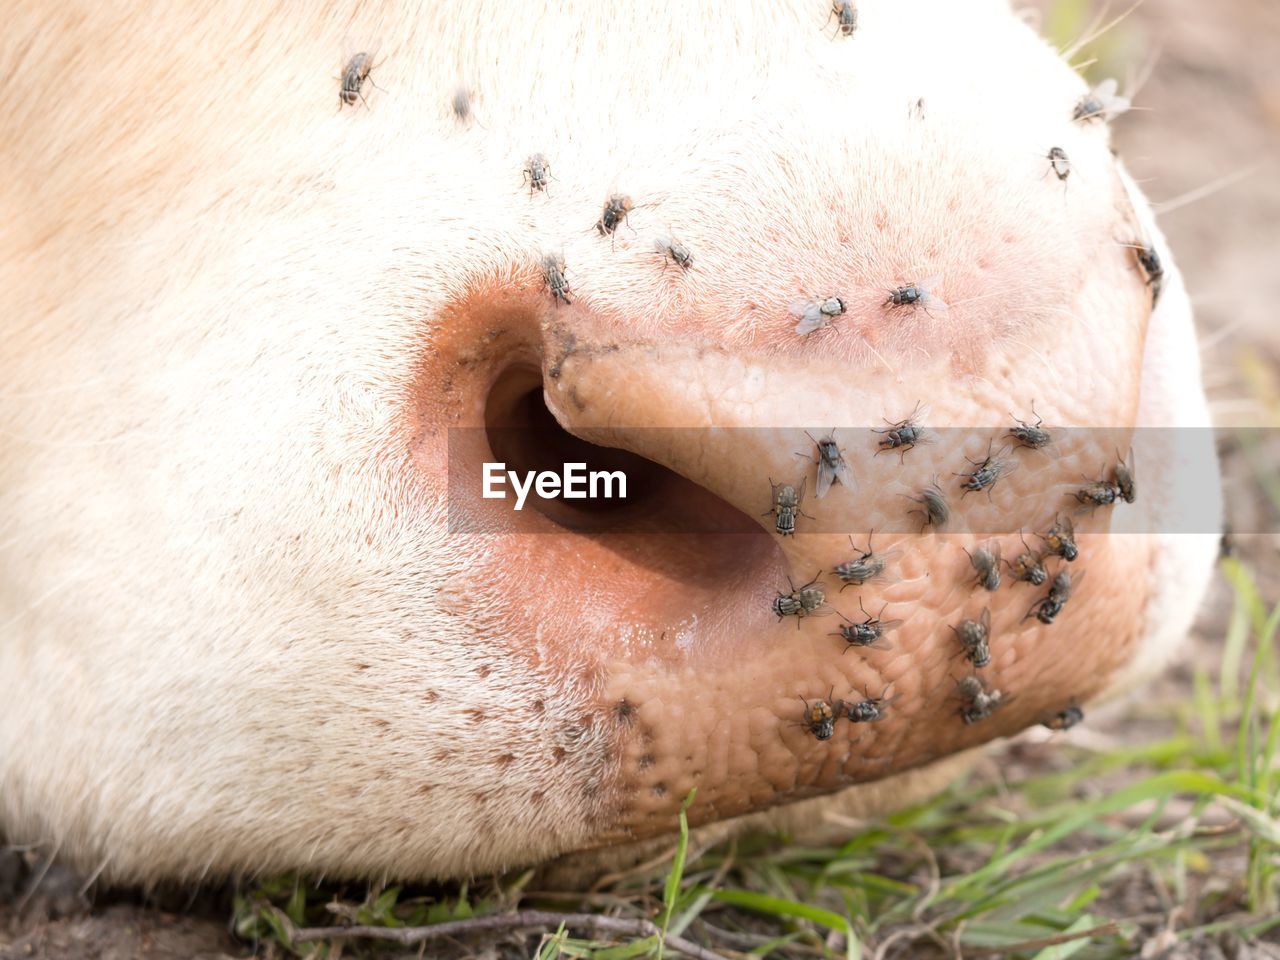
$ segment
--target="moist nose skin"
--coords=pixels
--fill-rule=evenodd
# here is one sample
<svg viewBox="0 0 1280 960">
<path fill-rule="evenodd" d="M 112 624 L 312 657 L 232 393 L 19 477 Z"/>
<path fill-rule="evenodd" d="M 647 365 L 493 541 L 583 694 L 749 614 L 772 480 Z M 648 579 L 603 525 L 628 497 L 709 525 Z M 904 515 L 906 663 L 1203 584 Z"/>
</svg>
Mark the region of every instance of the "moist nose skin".
<svg viewBox="0 0 1280 960">
<path fill-rule="evenodd" d="M 952 355 L 903 361 L 900 369 L 854 364 L 835 339 L 826 351 L 711 345 L 699 339 L 646 339 L 585 314 L 557 313 L 544 327 L 544 397 L 557 422 L 576 436 L 654 460 L 734 506 L 772 541 L 780 559 L 774 567 L 743 566 L 760 584 L 727 573 L 702 617 L 640 649 L 624 643 L 600 652 L 601 708 L 618 718 L 619 764 L 606 838 L 619 839 L 662 829 L 690 788 L 698 787 L 693 820 L 719 819 L 907 769 L 1019 729 L 1059 710 L 1067 697 L 1088 700 L 1133 651 L 1142 599 L 1125 572 L 1145 565 L 1145 540 L 1109 537 L 1106 511 L 1075 518 L 1080 557 L 1070 572 L 1090 571 L 1087 584 L 1049 624 L 1034 616 L 1051 584 L 1014 583 L 989 593 L 975 579 L 969 552 L 998 540 L 1009 558 L 1024 550 L 1018 531 L 1047 531 L 1072 486 L 1129 435 L 1126 429 L 1064 432 L 1052 457 L 1030 450 L 1006 454 L 1018 467 L 985 491 L 965 493 L 962 477 L 1013 424 L 1007 411 L 1035 403 L 1048 422 L 1115 425 L 1135 409 L 1137 372 L 1127 365 L 1140 352 L 1144 305 L 1134 296 L 1122 351 L 1089 359 L 1116 372 L 1087 401 L 1046 391 L 1017 345 L 991 344 L 972 371 L 956 371 Z M 812 440 L 834 427 L 854 481 L 815 499 Z M 902 453 L 879 451 L 886 420 L 904 418 L 925 401 L 934 441 Z M 892 557 L 882 578 L 843 587 L 833 568 L 856 557 L 874 529 L 876 551 Z M 793 536 L 778 534 L 769 480 L 807 486 Z M 936 479 L 952 510 L 946 529 L 923 531 L 910 499 Z M 889 645 L 853 647 L 838 635 L 840 625 L 872 618 L 895 623 Z M 814 580 L 822 595 L 812 615 L 780 618 L 772 600 Z M 980 669 L 972 665 L 955 630 L 966 620 L 990 625 Z M 1084 362 L 1088 348 L 1066 333 L 1047 332 L 1041 346 Z M 810 703 L 830 698 L 841 717 L 831 730 L 806 724 Z M 984 683 L 980 709 L 965 701 L 960 679 L 976 673 Z M 1100 295 L 1086 285 L 1081 300 Z"/>
</svg>

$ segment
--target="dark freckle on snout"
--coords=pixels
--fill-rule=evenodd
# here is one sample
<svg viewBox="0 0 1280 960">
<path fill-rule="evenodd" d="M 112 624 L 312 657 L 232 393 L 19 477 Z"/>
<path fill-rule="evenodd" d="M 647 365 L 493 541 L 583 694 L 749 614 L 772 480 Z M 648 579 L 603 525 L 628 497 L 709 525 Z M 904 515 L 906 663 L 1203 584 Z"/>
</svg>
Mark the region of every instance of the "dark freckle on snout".
<svg viewBox="0 0 1280 960">
<path fill-rule="evenodd" d="M 536 805 L 539 805 L 545 802 L 546 796 L 544 791 L 536 791 L 529 796 L 530 802 Z"/>
<path fill-rule="evenodd" d="M 557 746 L 553 749 L 552 754 L 554 761 L 558 763 L 563 761 L 567 757 L 568 752 L 564 747 Z"/>
<path fill-rule="evenodd" d="M 439 694 L 433 690 L 427 690 L 423 695 L 423 700 L 428 703 L 435 703 L 439 698 Z"/>
<path fill-rule="evenodd" d="M 554 379 L 559 378 L 564 361 L 572 355 L 577 346 L 577 339 L 575 335 L 571 333 L 565 336 L 561 344 L 561 351 L 553 363 L 548 367 L 547 374 L 549 378 Z"/>
<path fill-rule="evenodd" d="M 532 702 L 531 707 L 534 713 L 542 714 L 545 710 L 545 705 L 544 701 L 539 699 Z"/>
<path fill-rule="evenodd" d="M 505 767 L 514 762 L 515 758 L 513 754 L 509 753 L 505 753 L 496 758 L 495 763 L 499 766 Z"/>
<path fill-rule="evenodd" d="M 357 671 L 363 671 L 369 669 L 370 665 L 366 663 L 358 663 L 354 666 Z"/>
<path fill-rule="evenodd" d="M 614 705 L 614 711 L 615 718 L 619 723 L 630 726 L 633 722 L 638 709 L 631 703 L 626 699 L 622 699 Z"/>
<path fill-rule="evenodd" d="M 646 769 L 654 765 L 656 761 L 654 755 L 647 753 L 638 758 L 638 767 L 641 769 Z"/>
<path fill-rule="evenodd" d="M 474 803 L 478 805 L 483 805 L 488 802 L 489 796 L 487 792 L 477 790 L 475 791 L 471 791 L 470 795 Z"/>
<path fill-rule="evenodd" d="M 424 783 L 419 786 L 416 792 L 420 795 L 425 795 L 429 793 L 433 790 L 435 785 L 430 783 Z"/>
<path fill-rule="evenodd" d="M 486 712 L 481 709 L 473 708 L 465 711 L 466 714 L 473 723 L 479 723 L 484 721 L 486 717 Z"/>
<path fill-rule="evenodd" d="M 662 782 L 658 782 L 651 787 L 651 792 L 657 797 L 662 797 L 666 795 L 667 791 L 666 785 Z"/>
<path fill-rule="evenodd" d="M 476 670 L 477 675 L 482 679 L 488 678 L 492 672 L 492 668 L 487 665 L 481 665 Z"/>
<path fill-rule="evenodd" d="M 381 729 L 388 729 L 390 726 L 390 722 L 384 719 L 376 718 L 373 721 L 374 724 Z"/>
</svg>

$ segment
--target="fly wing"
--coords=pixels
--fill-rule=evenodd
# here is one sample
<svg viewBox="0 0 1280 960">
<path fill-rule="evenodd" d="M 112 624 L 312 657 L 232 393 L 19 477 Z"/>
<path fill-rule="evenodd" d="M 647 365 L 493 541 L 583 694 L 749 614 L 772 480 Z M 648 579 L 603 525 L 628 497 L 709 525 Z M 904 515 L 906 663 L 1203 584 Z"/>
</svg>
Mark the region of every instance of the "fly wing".
<svg viewBox="0 0 1280 960">
<path fill-rule="evenodd" d="M 848 464 L 842 455 L 835 463 L 834 468 L 835 479 L 845 486 L 851 488 L 855 486 L 855 482 Z"/>
<path fill-rule="evenodd" d="M 925 310 L 932 314 L 945 313 L 949 311 L 949 305 L 940 298 L 931 293 L 927 292 L 921 301 L 921 303 Z"/>
<path fill-rule="evenodd" d="M 1071 596 L 1075 595 L 1088 570 L 1083 570 L 1071 578 L 1071 585 L 1067 595 Z"/>
<path fill-rule="evenodd" d="M 903 550 L 897 547 L 884 550 L 876 550 L 873 556 L 887 565 L 903 556 Z"/>
<path fill-rule="evenodd" d="M 801 336 L 805 336 L 827 325 L 827 319 L 821 312 L 819 308 L 815 306 L 812 311 L 806 314 L 795 327 L 795 332 Z"/>
<path fill-rule="evenodd" d="M 357 45 L 349 36 L 343 38 L 343 66 L 344 72 L 354 57 L 360 56 L 364 58 L 360 73 L 363 79 L 376 65 L 376 58 L 380 48 L 380 41 L 373 41 L 362 46 Z"/>
<path fill-rule="evenodd" d="M 1127 112 L 1131 106 L 1131 102 L 1129 98 L 1121 96 L 1115 96 L 1104 101 L 1104 113 L 1108 119 Z"/>
<path fill-rule="evenodd" d="M 820 459 L 818 464 L 815 494 L 816 498 L 820 499 L 824 497 L 830 488 L 837 472 L 824 460 Z"/>
</svg>

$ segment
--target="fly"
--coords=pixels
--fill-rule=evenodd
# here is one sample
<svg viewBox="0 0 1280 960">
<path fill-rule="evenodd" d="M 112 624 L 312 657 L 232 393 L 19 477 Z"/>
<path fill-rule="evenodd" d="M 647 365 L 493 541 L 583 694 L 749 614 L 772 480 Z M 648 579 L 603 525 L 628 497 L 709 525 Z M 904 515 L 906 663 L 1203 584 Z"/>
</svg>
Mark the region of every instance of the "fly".
<svg viewBox="0 0 1280 960">
<path fill-rule="evenodd" d="M 884 651 L 892 651 L 894 646 L 883 639 L 884 634 L 899 627 L 904 621 L 898 620 L 883 621 L 882 616 L 887 603 L 882 608 L 880 615 L 874 617 L 868 613 L 859 598 L 860 607 L 866 619 L 861 622 L 853 621 L 841 614 L 841 618 L 846 621 L 846 625 L 839 628 L 838 634 L 847 642 L 845 652 L 852 647 L 868 647 Z"/>
</svg>

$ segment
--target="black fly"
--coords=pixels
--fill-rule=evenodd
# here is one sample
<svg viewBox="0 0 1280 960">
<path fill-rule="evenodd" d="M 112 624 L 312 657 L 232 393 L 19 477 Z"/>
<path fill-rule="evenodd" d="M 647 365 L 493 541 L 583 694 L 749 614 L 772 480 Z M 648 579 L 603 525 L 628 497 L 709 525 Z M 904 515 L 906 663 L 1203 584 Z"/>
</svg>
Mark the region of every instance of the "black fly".
<svg viewBox="0 0 1280 960">
<path fill-rule="evenodd" d="M 854 559 L 837 565 L 832 572 L 845 583 L 842 588 L 852 585 L 860 585 L 873 580 L 880 580 L 888 561 L 900 556 L 900 551 L 894 550 L 877 553 L 873 550 L 872 541 L 874 530 L 869 534 L 867 550 L 863 551 L 856 547 L 851 536 L 849 538 L 850 546 L 860 554 Z"/>
<path fill-rule="evenodd" d="M 887 621 L 881 619 L 887 603 L 882 608 L 880 615 L 874 617 L 868 613 L 859 598 L 860 608 L 866 618 L 863 622 L 856 622 L 840 614 L 841 618 L 846 621 L 846 625 L 839 628 L 838 636 L 842 637 L 848 645 L 845 652 L 851 647 L 870 647 L 885 651 L 894 650 L 893 645 L 882 639 L 884 634 L 900 626 L 904 621 L 899 619 Z"/>
<path fill-rule="evenodd" d="M 1084 713 L 1081 707 L 1073 703 L 1043 722 L 1043 726 L 1055 731 L 1063 731 L 1073 727 L 1084 720 Z"/>
<path fill-rule="evenodd" d="M 854 0 L 832 0 L 832 8 L 828 18 L 829 23 L 831 16 L 836 16 L 838 32 L 844 36 L 851 36 L 858 28 L 858 12 Z"/>
<path fill-rule="evenodd" d="M 886 687 L 879 697 L 871 697 L 864 688 L 864 695 L 866 699 L 847 704 L 847 718 L 854 723 L 877 722 L 884 719 L 887 707 L 893 702 L 898 699 L 899 695 L 885 697 L 891 687 Z"/>
<path fill-rule="evenodd" d="M 1048 431 L 1042 428 L 1043 419 L 1036 414 L 1033 400 L 1031 408 L 1033 416 L 1037 418 L 1034 424 L 1019 419 L 1010 412 L 1011 418 L 1019 425 L 1008 430 L 1008 435 L 1014 439 L 1018 445 L 1032 449 L 1040 449 L 1052 442 L 1052 438 Z"/>
<path fill-rule="evenodd" d="M 1047 578 L 1047 573 L 1043 565 L 1041 555 L 1031 550 L 1023 537 L 1024 552 L 1018 555 L 1012 562 L 1005 561 L 1014 580 L 1027 582 L 1037 586 L 1043 584 Z"/>
<path fill-rule="evenodd" d="M 854 487 L 854 481 L 848 464 L 835 439 L 834 431 L 820 438 L 816 438 L 805 432 L 816 448 L 818 457 L 817 463 L 818 467 L 815 495 L 819 499 L 824 497 L 834 482 L 838 482 L 847 487 Z M 801 457 L 807 454 L 796 454 Z"/>
<path fill-rule="evenodd" d="M 878 445 L 877 455 L 886 450 L 899 450 L 901 463 L 904 454 L 920 443 L 932 443 L 932 435 L 919 423 L 928 413 L 928 409 L 918 402 L 911 414 L 906 418 L 895 423 L 885 420 L 889 426 L 885 428 L 873 428 L 873 432 L 881 436 Z"/>
<path fill-rule="evenodd" d="M 1063 569 L 1056 574 L 1051 584 L 1047 595 L 1033 604 L 1026 617 L 1034 616 L 1043 624 L 1052 624 L 1063 608 L 1074 589 L 1084 577 L 1083 572 L 1073 583 L 1070 571 Z"/>
<path fill-rule="evenodd" d="M 966 619 L 962 620 L 959 626 L 952 628 L 961 644 L 965 655 L 977 669 L 987 666 L 990 661 L 990 608 L 984 608 L 978 620 Z"/>
<path fill-rule="evenodd" d="M 790 484 L 775 484 L 770 480 L 773 508 L 761 515 L 776 515 L 775 530 L 781 537 L 794 535 L 797 515 L 808 516 L 801 509 L 807 478 L 803 478 L 798 489 Z"/>
<path fill-rule="evenodd" d="M 962 498 L 969 492 L 987 490 L 990 496 L 990 489 L 1000 478 L 1013 472 L 1017 467 L 1017 461 L 1003 459 L 1010 449 L 1007 445 L 996 455 L 991 454 L 989 445 L 987 456 L 980 461 L 965 457 L 976 468 L 968 473 L 955 475 L 963 478 L 961 484 L 965 491 Z"/>
<path fill-rule="evenodd" d="M 1001 558 L 1001 546 L 999 541 L 995 541 L 988 547 L 980 547 L 971 553 L 967 551 L 972 565 L 977 574 L 977 585 L 990 592 L 998 591 L 1001 581 L 999 570 L 999 565 Z"/>
<path fill-rule="evenodd" d="M 951 514 L 950 508 L 935 478 L 931 485 L 920 490 L 918 497 L 907 497 L 910 501 L 921 504 L 921 509 L 912 509 L 907 513 L 920 513 L 923 517 L 921 532 L 927 527 L 941 528 L 949 521 Z"/>
<path fill-rule="evenodd" d="M 1074 538 L 1074 530 L 1073 523 L 1070 518 L 1064 514 L 1058 514 L 1054 524 L 1046 534 L 1040 536 L 1044 540 L 1049 554 L 1059 556 L 1067 562 L 1074 561 L 1078 555 L 1078 548 Z"/>
</svg>

